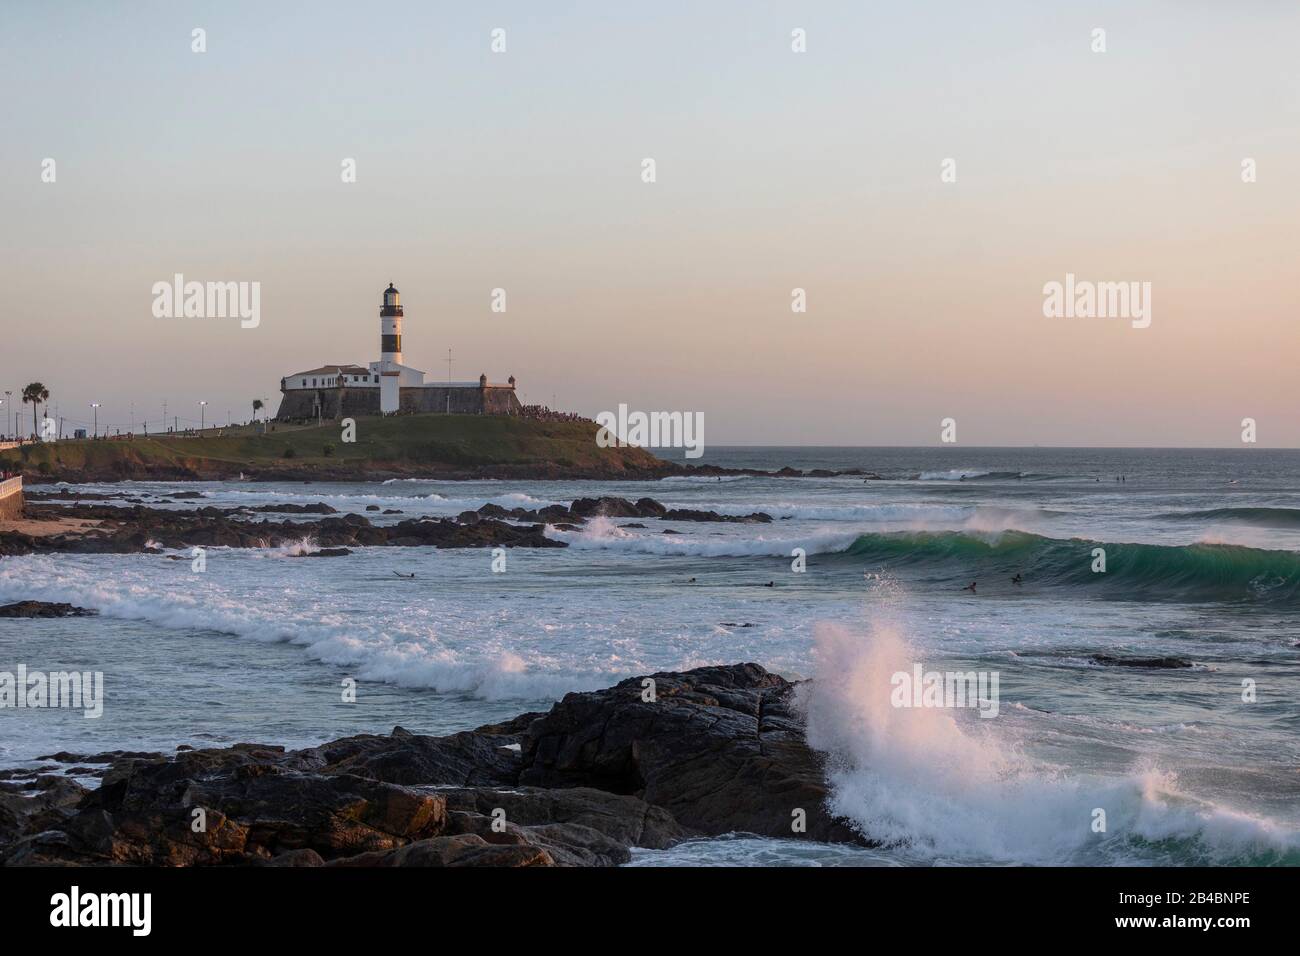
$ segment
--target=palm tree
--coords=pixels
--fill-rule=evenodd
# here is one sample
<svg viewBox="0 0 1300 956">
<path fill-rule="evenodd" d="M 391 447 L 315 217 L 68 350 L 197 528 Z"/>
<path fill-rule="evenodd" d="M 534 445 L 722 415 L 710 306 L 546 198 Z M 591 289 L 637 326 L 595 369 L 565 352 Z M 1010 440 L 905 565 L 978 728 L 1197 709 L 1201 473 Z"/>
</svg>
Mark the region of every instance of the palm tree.
<svg viewBox="0 0 1300 956">
<path fill-rule="evenodd" d="M 255 420 L 258 411 L 263 408 L 263 403 L 261 399 L 254 399 L 252 403 L 252 407 L 254 412 L 254 418 Z"/>
<path fill-rule="evenodd" d="M 33 382 L 25 387 L 22 392 L 22 400 L 24 404 L 29 403 L 33 404 L 33 434 L 39 434 L 37 423 L 37 404 L 47 402 L 50 394 L 47 388 L 41 382 Z"/>
</svg>

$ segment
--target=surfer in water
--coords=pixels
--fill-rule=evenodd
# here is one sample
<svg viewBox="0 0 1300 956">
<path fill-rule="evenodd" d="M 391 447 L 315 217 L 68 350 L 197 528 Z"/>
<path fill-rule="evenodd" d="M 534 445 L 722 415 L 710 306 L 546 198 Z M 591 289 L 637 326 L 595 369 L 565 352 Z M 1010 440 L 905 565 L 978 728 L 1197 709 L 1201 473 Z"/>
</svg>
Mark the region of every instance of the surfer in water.
<svg viewBox="0 0 1300 956">
<path fill-rule="evenodd" d="M 972 581 L 969 585 L 961 590 L 969 591 L 973 594 L 976 593 L 977 582 Z"/>
<path fill-rule="evenodd" d="M 1015 584 L 1019 585 L 1019 584 L 1023 583 L 1023 577 L 1018 573 L 1010 580 Z"/>
<path fill-rule="evenodd" d="M 394 571 L 393 573 L 400 578 L 406 578 L 413 579 L 416 577 L 415 573 L 404 574 L 399 572 Z"/>
</svg>

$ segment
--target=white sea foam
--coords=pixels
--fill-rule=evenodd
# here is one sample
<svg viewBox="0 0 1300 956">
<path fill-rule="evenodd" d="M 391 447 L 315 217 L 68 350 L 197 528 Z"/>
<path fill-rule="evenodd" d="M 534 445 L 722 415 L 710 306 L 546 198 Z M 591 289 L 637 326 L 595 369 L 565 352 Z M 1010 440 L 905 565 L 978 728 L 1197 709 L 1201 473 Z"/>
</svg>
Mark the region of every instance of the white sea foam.
<svg viewBox="0 0 1300 956">
<path fill-rule="evenodd" d="M 492 644 L 480 653 L 445 646 L 429 626 L 375 623 L 316 608 L 287 616 L 280 605 L 257 606 L 242 602 L 221 586 L 212 556 L 201 582 L 185 577 L 185 588 L 168 587 L 169 582 L 152 574 L 130 574 L 122 567 L 109 579 L 91 569 L 41 556 L 0 561 L 0 603 L 20 598 L 69 603 L 98 610 L 103 617 L 145 621 L 170 629 L 197 629 L 222 632 L 252 640 L 300 645 L 312 659 L 349 668 L 356 678 L 490 699 L 557 699 L 569 691 L 598 689 L 629 675 L 615 665 L 606 670 L 567 668 L 562 661 L 550 669 L 526 662 L 519 654 Z M 279 550 L 284 555 L 307 553 L 315 545 L 307 538 Z"/>
<path fill-rule="evenodd" d="M 692 501 L 684 503 L 665 503 L 667 507 L 711 510 L 725 516 L 741 516 L 761 511 L 777 519 L 806 520 L 888 522 L 939 521 L 959 522 L 971 516 L 976 510 L 973 506 L 957 505 L 952 506 L 903 503 L 877 503 L 846 505 L 835 505 L 789 502 L 764 502 L 760 505 L 751 503 Z"/>
<path fill-rule="evenodd" d="M 392 478 L 382 481 L 381 484 L 386 485 L 409 483 L 434 484 L 445 482 L 445 479 L 431 478 L 408 477 L 406 478 Z M 497 482 L 501 479 L 489 478 L 483 478 L 481 479 L 475 479 L 473 483 L 492 483 Z"/>
<path fill-rule="evenodd" d="M 865 636 L 829 624 L 816 630 L 816 679 L 800 688 L 811 744 L 829 755 L 832 811 L 849 819 L 869 837 L 904 847 L 909 854 L 931 859 L 997 861 L 1052 865 L 1137 860 L 1137 846 L 1165 840 L 1178 842 L 1176 862 L 1278 861 L 1300 852 L 1298 833 L 1271 821 L 1226 808 L 1181 792 L 1174 777 L 1153 766 L 1136 766 L 1128 776 L 1068 775 L 1029 758 L 1004 722 L 968 720 L 969 713 L 935 708 L 896 708 L 890 705 L 890 676 L 920 660 L 895 621 L 881 621 Z M 1106 833 L 1093 833 L 1094 810 L 1106 811 Z"/>
<path fill-rule="evenodd" d="M 958 481 L 987 476 L 992 473 L 987 471 L 970 469 L 950 469 L 952 470 L 922 472 L 919 476 L 919 480 L 926 481 Z"/>
<path fill-rule="evenodd" d="M 590 520 L 577 531 L 564 530 L 548 525 L 545 530 L 547 536 L 566 542 L 571 548 L 583 550 L 611 550 L 649 554 L 712 557 L 775 556 L 789 557 L 794 548 L 803 548 L 807 554 L 833 553 L 845 550 L 858 536 L 856 532 L 839 531 L 773 535 L 766 534 L 707 537 L 625 529 L 608 518 L 599 517 Z"/>
<path fill-rule="evenodd" d="M 489 503 L 509 508 L 517 507 L 534 508 L 556 503 L 554 500 L 537 498 L 524 493 L 510 493 L 494 496 L 448 497 L 437 493 L 422 495 L 384 495 L 360 493 L 341 493 L 223 490 L 219 492 L 204 491 L 206 498 L 230 498 L 255 502 L 279 503 L 284 502 L 322 502 L 345 506 L 349 503 L 403 503 L 410 504 L 423 502 L 448 509 L 472 510 Z"/>
<path fill-rule="evenodd" d="M 287 542 L 273 550 L 277 555 L 288 557 L 299 557 L 311 554 L 320 550 L 314 537 L 310 535 L 306 535 L 297 540 Z"/>
<path fill-rule="evenodd" d="M 720 515 L 740 517 L 760 510 L 778 520 L 863 522 L 888 526 L 873 530 L 962 530 L 976 531 L 1031 530 L 1043 527 L 1050 514 L 1038 508 L 1017 508 L 988 505 L 947 505 L 923 503 L 873 503 L 844 505 L 785 502 L 754 504 L 739 504 L 728 502 L 693 502 L 682 504 L 665 503 L 671 508 L 677 507 L 716 511 Z"/>
</svg>

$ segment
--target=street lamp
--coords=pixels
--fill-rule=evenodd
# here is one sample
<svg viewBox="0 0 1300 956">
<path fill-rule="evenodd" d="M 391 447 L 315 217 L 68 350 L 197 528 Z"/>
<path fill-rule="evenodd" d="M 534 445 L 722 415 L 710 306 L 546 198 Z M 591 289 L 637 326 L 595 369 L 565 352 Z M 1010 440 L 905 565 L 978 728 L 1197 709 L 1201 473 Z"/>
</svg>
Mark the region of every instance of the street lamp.
<svg viewBox="0 0 1300 956">
<path fill-rule="evenodd" d="M 101 403 L 91 403 L 91 406 L 94 411 L 94 437 L 97 438 L 97 411 Z"/>
<path fill-rule="evenodd" d="M 199 401 L 201 408 L 201 420 L 200 437 L 205 425 L 205 412 L 208 401 Z"/>
<path fill-rule="evenodd" d="M 12 417 L 12 404 L 9 400 L 12 394 L 12 390 L 6 390 L 5 393 L 6 399 L 7 417 L 10 421 L 8 427 L 8 434 L 13 434 Z"/>
</svg>

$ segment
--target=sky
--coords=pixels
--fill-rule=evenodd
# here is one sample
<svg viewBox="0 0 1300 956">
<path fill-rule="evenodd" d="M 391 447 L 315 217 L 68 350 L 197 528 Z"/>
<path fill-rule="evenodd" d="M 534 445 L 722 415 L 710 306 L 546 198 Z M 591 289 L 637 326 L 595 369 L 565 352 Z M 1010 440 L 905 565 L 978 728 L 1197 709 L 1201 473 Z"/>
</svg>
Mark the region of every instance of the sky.
<svg viewBox="0 0 1300 956">
<path fill-rule="evenodd" d="M 1300 447 L 1300 56 L 1300 4 L 1289 2 L 825 2 L 215 3 L 4 0 L 0 23 L 0 392 L 40 380 L 69 428 L 98 412 L 101 429 L 167 417 L 247 420 L 255 397 L 277 406 L 280 376 L 321 365 L 378 360 L 380 293 L 391 280 L 402 291 L 406 364 L 453 379 L 517 377 L 521 400 L 589 414 L 616 409 L 702 412 L 710 444 L 937 445 L 948 417 L 962 445 L 1240 446 L 1243 418 L 1255 419 L 1258 446 Z M 152 287 L 179 272 L 189 281 L 259 282 L 261 311 L 256 329 L 231 318 L 154 317 Z M 1127 316 L 1045 317 L 1044 286 L 1070 274 L 1084 281 L 1150 283 L 1150 326 L 1136 329 Z M 804 289 L 807 311 L 792 312 L 792 289 Z M 492 312 L 493 289 L 506 290 L 506 312 Z M 356 182 L 342 182 L 343 160 L 356 160 Z M 504 30 L 506 52 L 492 52 L 492 30 Z M 192 50 L 194 29 L 205 30 L 206 52 Z"/>
</svg>

